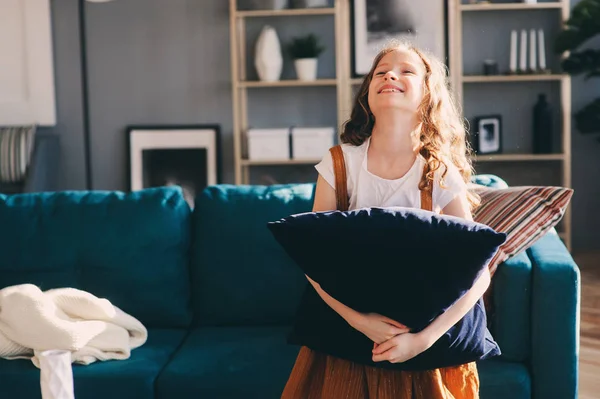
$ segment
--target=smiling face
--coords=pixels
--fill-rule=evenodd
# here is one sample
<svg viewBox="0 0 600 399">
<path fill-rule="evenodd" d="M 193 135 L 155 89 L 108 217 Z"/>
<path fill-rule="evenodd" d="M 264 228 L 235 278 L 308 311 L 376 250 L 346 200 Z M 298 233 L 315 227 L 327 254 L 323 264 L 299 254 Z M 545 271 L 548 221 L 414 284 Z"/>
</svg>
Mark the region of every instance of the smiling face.
<svg viewBox="0 0 600 399">
<path fill-rule="evenodd" d="M 423 91 L 425 72 L 425 67 L 420 57 L 413 51 L 407 49 L 399 48 L 386 54 L 379 62 L 375 69 L 369 86 L 368 99 L 368 104 L 371 111 L 375 116 L 384 109 L 394 109 L 416 114 L 423 98 Z"/>
</svg>

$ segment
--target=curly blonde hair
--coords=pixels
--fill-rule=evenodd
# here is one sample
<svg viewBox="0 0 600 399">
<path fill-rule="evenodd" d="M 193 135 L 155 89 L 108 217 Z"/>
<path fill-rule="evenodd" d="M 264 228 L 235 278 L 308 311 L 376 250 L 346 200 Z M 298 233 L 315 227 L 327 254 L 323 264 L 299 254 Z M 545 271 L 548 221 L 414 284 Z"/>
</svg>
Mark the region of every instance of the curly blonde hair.
<svg viewBox="0 0 600 399">
<path fill-rule="evenodd" d="M 473 171 L 470 155 L 471 149 L 466 139 L 466 130 L 464 121 L 448 86 L 446 71 L 446 66 L 434 56 L 420 49 L 409 43 L 398 41 L 393 41 L 388 44 L 375 58 L 369 72 L 365 77 L 355 98 L 350 118 L 344 124 L 340 138 L 342 142 L 360 146 L 367 138 L 371 136 L 375 120 L 368 103 L 368 91 L 375 69 L 383 57 L 392 51 L 405 49 L 416 53 L 422 61 L 425 68 L 424 87 L 423 98 L 418 110 L 421 123 L 420 134 L 420 147 L 419 151 L 426 161 L 425 172 L 419 184 L 419 190 L 430 189 L 433 181 L 434 173 L 443 166 L 444 168 L 440 181 L 441 186 L 444 187 L 444 179 L 448 171 L 448 161 L 456 166 L 466 184 L 469 184 Z M 468 189 L 468 200 L 472 211 L 480 204 L 480 198 Z"/>
</svg>

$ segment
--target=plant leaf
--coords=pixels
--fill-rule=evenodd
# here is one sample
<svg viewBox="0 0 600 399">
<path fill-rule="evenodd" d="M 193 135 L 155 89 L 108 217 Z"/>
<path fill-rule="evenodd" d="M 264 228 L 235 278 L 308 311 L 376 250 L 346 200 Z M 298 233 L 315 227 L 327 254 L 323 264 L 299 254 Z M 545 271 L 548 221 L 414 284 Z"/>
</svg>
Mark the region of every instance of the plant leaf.
<svg viewBox="0 0 600 399">
<path fill-rule="evenodd" d="M 575 114 L 575 118 L 576 126 L 579 131 L 584 134 L 596 133 L 600 133 L 600 98 L 596 98 L 595 100 L 583 108 Z"/>
<path fill-rule="evenodd" d="M 572 9 L 570 18 L 565 23 L 565 29 L 558 34 L 554 43 L 554 49 L 556 53 L 560 53 L 575 49 L 590 38 L 600 33 L 600 0 L 582 0 Z"/>
</svg>

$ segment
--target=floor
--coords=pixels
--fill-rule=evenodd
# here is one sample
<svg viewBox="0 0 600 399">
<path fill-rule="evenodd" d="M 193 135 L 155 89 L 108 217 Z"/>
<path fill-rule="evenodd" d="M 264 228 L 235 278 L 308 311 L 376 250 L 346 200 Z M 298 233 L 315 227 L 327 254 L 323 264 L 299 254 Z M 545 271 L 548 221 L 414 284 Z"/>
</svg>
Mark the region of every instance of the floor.
<svg viewBox="0 0 600 399">
<path fill-rule="evenodd" d="M 579 396 L 580 399 L 600 399 L 600 252 L 578 255 L 573 256 L 580 268 L 582 285 L 581 312 L 580 371 L 579 380 L 580 385 Z"/>
</svg>

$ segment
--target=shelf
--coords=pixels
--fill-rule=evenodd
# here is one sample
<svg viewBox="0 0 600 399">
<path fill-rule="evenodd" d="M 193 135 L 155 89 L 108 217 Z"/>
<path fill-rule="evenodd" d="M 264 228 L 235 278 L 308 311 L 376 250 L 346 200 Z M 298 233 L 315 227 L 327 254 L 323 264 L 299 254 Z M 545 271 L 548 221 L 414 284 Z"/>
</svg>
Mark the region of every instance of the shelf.
<svg viewBox="0 0 600 399">
<path fill-rule="evenodd" d="M 254 160 L 242 159 L 241 164 L 245 166 L 257 166 L 280 165 L 308 165 L 320 163 L 321 159 L 307 160 L 284 159 L 280 160 Z"/>
<path fill-rule="evenodd" d="M 323 86 L 333 86 L 337 85 L 337 79 L 319 79 L 312 81 L 307 81 L 293 80 L 289 80 L 281 80 L 272 82 L 258 81 L 243 81 L 239 82 L 239 87 L 246 88 L 285 87 L 300 87 Z"/>
<path fill-rule="evenodd" d="M 491 11 L 514 10 L 534 10 L 555 9 L 559 9 L 563 7 L 562 3 L 558 2 L 549 2 L 545 3 L 528 4 L 520 3 L 508 3 L 486 4 L 465 4 L 460 6 L 460 11 Z"/>
<path fill-rule="evenodd" d="M 236 11 L 236 18 L 261 17 L 268 17 L 291 16 L 303 16 L 326 15 L 335 15 L 335 7 L 327 7 L 325 8 L 309 8 L 295 9 L 273 10 L 252 10 Z"/>
<path fill-rule="evenodd" d="M 561 161 L 565 158 L 563 154 L 490 154 L 488 155 L 480 155 L 472 157 L 474 162 L 499 162 L 522 161 Z"/>
<path fill-rule="evenodd" d="M 556 74 L 532 74 L 528 75 L 526 74 L 524 75 L 466 75 L 461 78 L 464 83 L 481 83 L 504 82 L 512 82 L 535 81 L 560 81 L 568 75 Z"/>
</svg>

